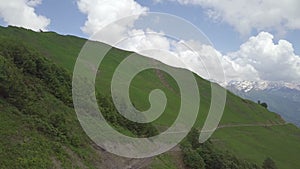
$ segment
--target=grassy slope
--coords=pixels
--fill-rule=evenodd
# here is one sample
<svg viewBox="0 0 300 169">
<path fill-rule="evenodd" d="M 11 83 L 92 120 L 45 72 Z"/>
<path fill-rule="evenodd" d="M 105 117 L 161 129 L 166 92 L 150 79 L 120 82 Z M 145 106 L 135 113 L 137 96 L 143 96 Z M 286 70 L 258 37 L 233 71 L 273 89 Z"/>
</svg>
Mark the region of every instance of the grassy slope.
<svg viewBox="0 0 300 169">
<path fill-rule="evenodd" d="M 279 168 L 299 168 L 299 156 L 295 155 L 298 154 L 300 149 L 299 138 L 300 140 L 299 128 L 297 128 L 293 125 L 288 125 L 284 126 L 262 127 L 246 127 L 226 128 L 218 130 L 213 137 L 216 140 L 214 140 L 220 147 L 228 149 L 238 155 L 243 157 L 247 159 L 253 160 L 258 163 L 262 163 L 266 157 L 272 157 L 277 164 Z"/>
<path fill-rule="evenodd" d="M 100 158 L 91 148 L 88 141 L 86 140 L 79 146 L 72 146 L 70 143 L 59 140 L 50 138 L 47 135 L 41 134 L 42 132 L 38 130 L 33 118 L 22 114 L 19 110 L 12 105 L 10 105 L 1 99 L 0 102 L 0 139 L 1 137 L 0 146 L 0 168 L 53 168 L 57 167 L 60 168 L 82 168 L 82 166 L 91 167 L 96 166 Z M 52 111 L 61 112 L 67 110 L 65 106 L 59 104 L 55 105 L 59 107 Z M 69 122 L 74 123 L 74 115 L 69 115 Z M 86 137 L 81 133 L 76 133 L 77 136 Z M 80 131 L 79 127 L 74 127 L 73 130 Z M 54 101 L 49 99 L 47 103 Z M 73 161 L 77 158 L 77 162 Z M 68 126 L 73 126 L 72 123 Z M 55 107 L 53 104 L 51 107 Z"/>
<path fill-rule="evenodd" d="M 262 127 L 233 127 L 218 129 L 213 136 L 213 140 L 219 147 L 233 152 L 241 157 L 261 164 L 265 157 L 269 156 L 273 158 L 280 168 L 300 168 L 300 162 L 296 159 L 291 159 L 299 157 L 299 137 L 300 133 L 299 129 L 291 125 L 284 126 Z M 12 38 L 20 38 L 34 48 L 59 65 L 66 68 L 71 73 L 76 59 L 85 40 L 71 36 L 63 36 L 49 32 L 37 33 L 16 28 L 0 28 L 0 36 L 9 36 Z M 144 110 L 149 106 L 148 99 L 149 91 L 156 88 L 160 88 L 166 92 L 168 99 L 168 105 L 164 115 L 154 122 L 156 125 L 165 126 L 169 126 L 176 117 L 179 106 L 178 89 L 175 82 L 172 78 L 165 74 L 164 75 L 168 82 L 176 92 L 171 91 L 165 86 L 160 81 L 154 70 L 147 70 L 139 74 L 132 83 L 131 90 L 131 99 L 139 109 Z M 230 93 L 228 93 L 224 115 L 221 121 L 221 125 L 236 124 L 259 124 L 282 123 L 281 118 L 277 115 L 266 110 L 260 106 L 250 101 L 244 100 Z M 125 56 L 131 53 L 114 49 L 108 55 L 100 68 L 101 78 L 97 78 L 97 89 L 108 95 L 108 90 L 110 83 L 110 79 L 115 68 Z M 210 89 L 209 82 L 197 77 L 201 98 L 201 107 L 196 126 L 201 127 L 205 119 L 210 103 Z M 162 164 L 166 161 L 172 161 L 168 158 L 162 156 Z M 1 117 L 1 124 L 3 122 Z"/>
</svg>

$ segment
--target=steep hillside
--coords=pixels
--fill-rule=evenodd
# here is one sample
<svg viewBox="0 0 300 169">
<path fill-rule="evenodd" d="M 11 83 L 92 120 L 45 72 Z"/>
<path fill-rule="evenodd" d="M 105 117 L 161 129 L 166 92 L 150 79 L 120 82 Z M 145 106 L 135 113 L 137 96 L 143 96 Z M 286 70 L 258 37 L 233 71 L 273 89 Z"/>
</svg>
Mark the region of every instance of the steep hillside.
<svg viewBox="0 0 300 169">
<path fill-rule="evenodd" d="M 93 144 L 83 132 L 76 117 L 72 104 L 71 93 L 71 74 L 77 57 L 86 39 L 69 36 L 64 36 L 51 32 L 42 32 L 38 33 L 19 28 L 11 27 L 6 28 L 0 27 L 0 53 L 1 57 L 0 82 L 0 123 L 1 140 L 0 144 L 1 168 L 12 166 L 16 168 L 51 168 L 56 166 L 69 168 L 73 166 L 81 168 L 87 167 L 96 168 L 118 167 L 123 168 L 128 165 L 138 166 L 144 163 L 147 167 L 158 168 L 174 168 L 182 166 L 183 164 L 172 165 L 183 160 L 179 150 L 171 152 L 143 161 L 119 158 L 104 152 Z M 280 168 L 300 168 L 300 163 L 297 159 L 300 154 L 300 130 L 291 124 L 287 124 L 276 114 L 251 101 L 242 99 L 228 92 L 224 114 L 217 130 L 210 142 L 221 152 L 227 151 L 244 160 L 261 165 L 266 157 L 271 157 Z M 176 118 L 180 100 L 178 87 L 173 78 L 161 71 L 151 69 L 139 73 L 133 80 L 130 90 L 131 100 L 138 109 L 145 110 L 149 107 L 148 96 L 150 91 L 157 88 L 162 89 L 167 95 L 168 103 L 164 114 L 144 130 L 148 131 L 154 127 L 159 130 L 167 128 Z M 96 90 L 101 95 L 98 99 L 102 97 L 110 101 L 110 83 L 114 71 L 121 61 L 132 53 L 113 48 L 101 64 L 96 82 Z M 197 81 L 201 97 L 199 114 L 195 127 L 200 129 L 205 121 L 210 105 L 210 83 L 197 76 Z M 127 124 L 120 126 L 120 131 L 138 136 L 140 133 L 132 131 Z M 110 111 L 106 112 L 108 116 L 116 112 L 108 107 Z M 113 166 L 115 162 L 118 166 Z"/>
</svg>

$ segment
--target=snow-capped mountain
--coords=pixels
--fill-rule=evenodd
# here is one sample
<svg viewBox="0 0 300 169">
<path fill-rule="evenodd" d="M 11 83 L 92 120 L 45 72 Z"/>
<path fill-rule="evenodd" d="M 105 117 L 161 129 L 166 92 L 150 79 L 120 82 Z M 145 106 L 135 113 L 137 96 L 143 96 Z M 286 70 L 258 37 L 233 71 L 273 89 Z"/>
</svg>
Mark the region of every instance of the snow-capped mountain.
<svg viewBox="0 0 300 169">
<path fill-rule="evenodd" d="M 300 127 L 300 84 L 281 82 L 272 82 L 262 81 L 258 82 L 252 81 L 230 81 L 226 86 L 227 89 L 243 98 L 249 99 L 255 102 L 259 100 L 267 103 L 269 107 L 268 109 L 281 115 L 286 121 L 291 122 L 295 124 Z"/>
<path fill-rule="evenodd" d="M 279 82 L 258 81 L 230 81 L 227 85 L 226 87 L 229 88 L 227 87 L 231 88 L 231 87 L 236 89 L 240 91 L 246 92 L 250 92 L 252 90 L 260 91 L 263 90 L 272 90 L 287 89 L 296 90 L 300 91 L 300 84 L 295 83 Z"/>
</svg>

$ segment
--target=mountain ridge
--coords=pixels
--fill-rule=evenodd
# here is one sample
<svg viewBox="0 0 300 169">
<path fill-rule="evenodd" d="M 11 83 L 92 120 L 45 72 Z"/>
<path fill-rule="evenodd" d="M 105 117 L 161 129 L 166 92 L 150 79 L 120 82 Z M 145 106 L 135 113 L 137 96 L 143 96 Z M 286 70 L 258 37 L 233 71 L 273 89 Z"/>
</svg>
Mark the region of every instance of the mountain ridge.
<svg viewBox="0 0 300 169">
<path fill-rule="evenodd" d="M 248 92 L 252 90 L 270 90 L 275 89 L 273 90 L 280 89 L 287 89 L 300 91 L 300 83 L 295 83 L 281 82 L 263 81 L 245 81 L 247 80 L 242 81 L 238 81 L 234 80 L 235 81 L 231 81 L 224 87 L 233 87 L 241 91 Z"/>
</svg>

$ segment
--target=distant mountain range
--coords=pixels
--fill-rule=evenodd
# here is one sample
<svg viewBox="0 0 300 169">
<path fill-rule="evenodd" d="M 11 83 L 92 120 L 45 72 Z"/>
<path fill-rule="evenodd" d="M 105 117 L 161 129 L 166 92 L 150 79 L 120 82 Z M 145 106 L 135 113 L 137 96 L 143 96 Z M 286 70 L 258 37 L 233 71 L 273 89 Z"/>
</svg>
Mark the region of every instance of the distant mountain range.
<svg viewBox="0 0 300 169">
<path fill-rule="evenodd" d="M 258 82 L 252 81 L 232 81 L 227 84 L 226 88 L 236 94 L 244 98 L 249 99 L 256 102 L 259 100 L 268 104 L 268 109 L 275 112 L 279 114 L 287 121 L 293 123 L 299 127 L 300 127 L 300 84 L 295 84 L 283 82 L 274 82 L 262 81 Z"/>
</svg>

